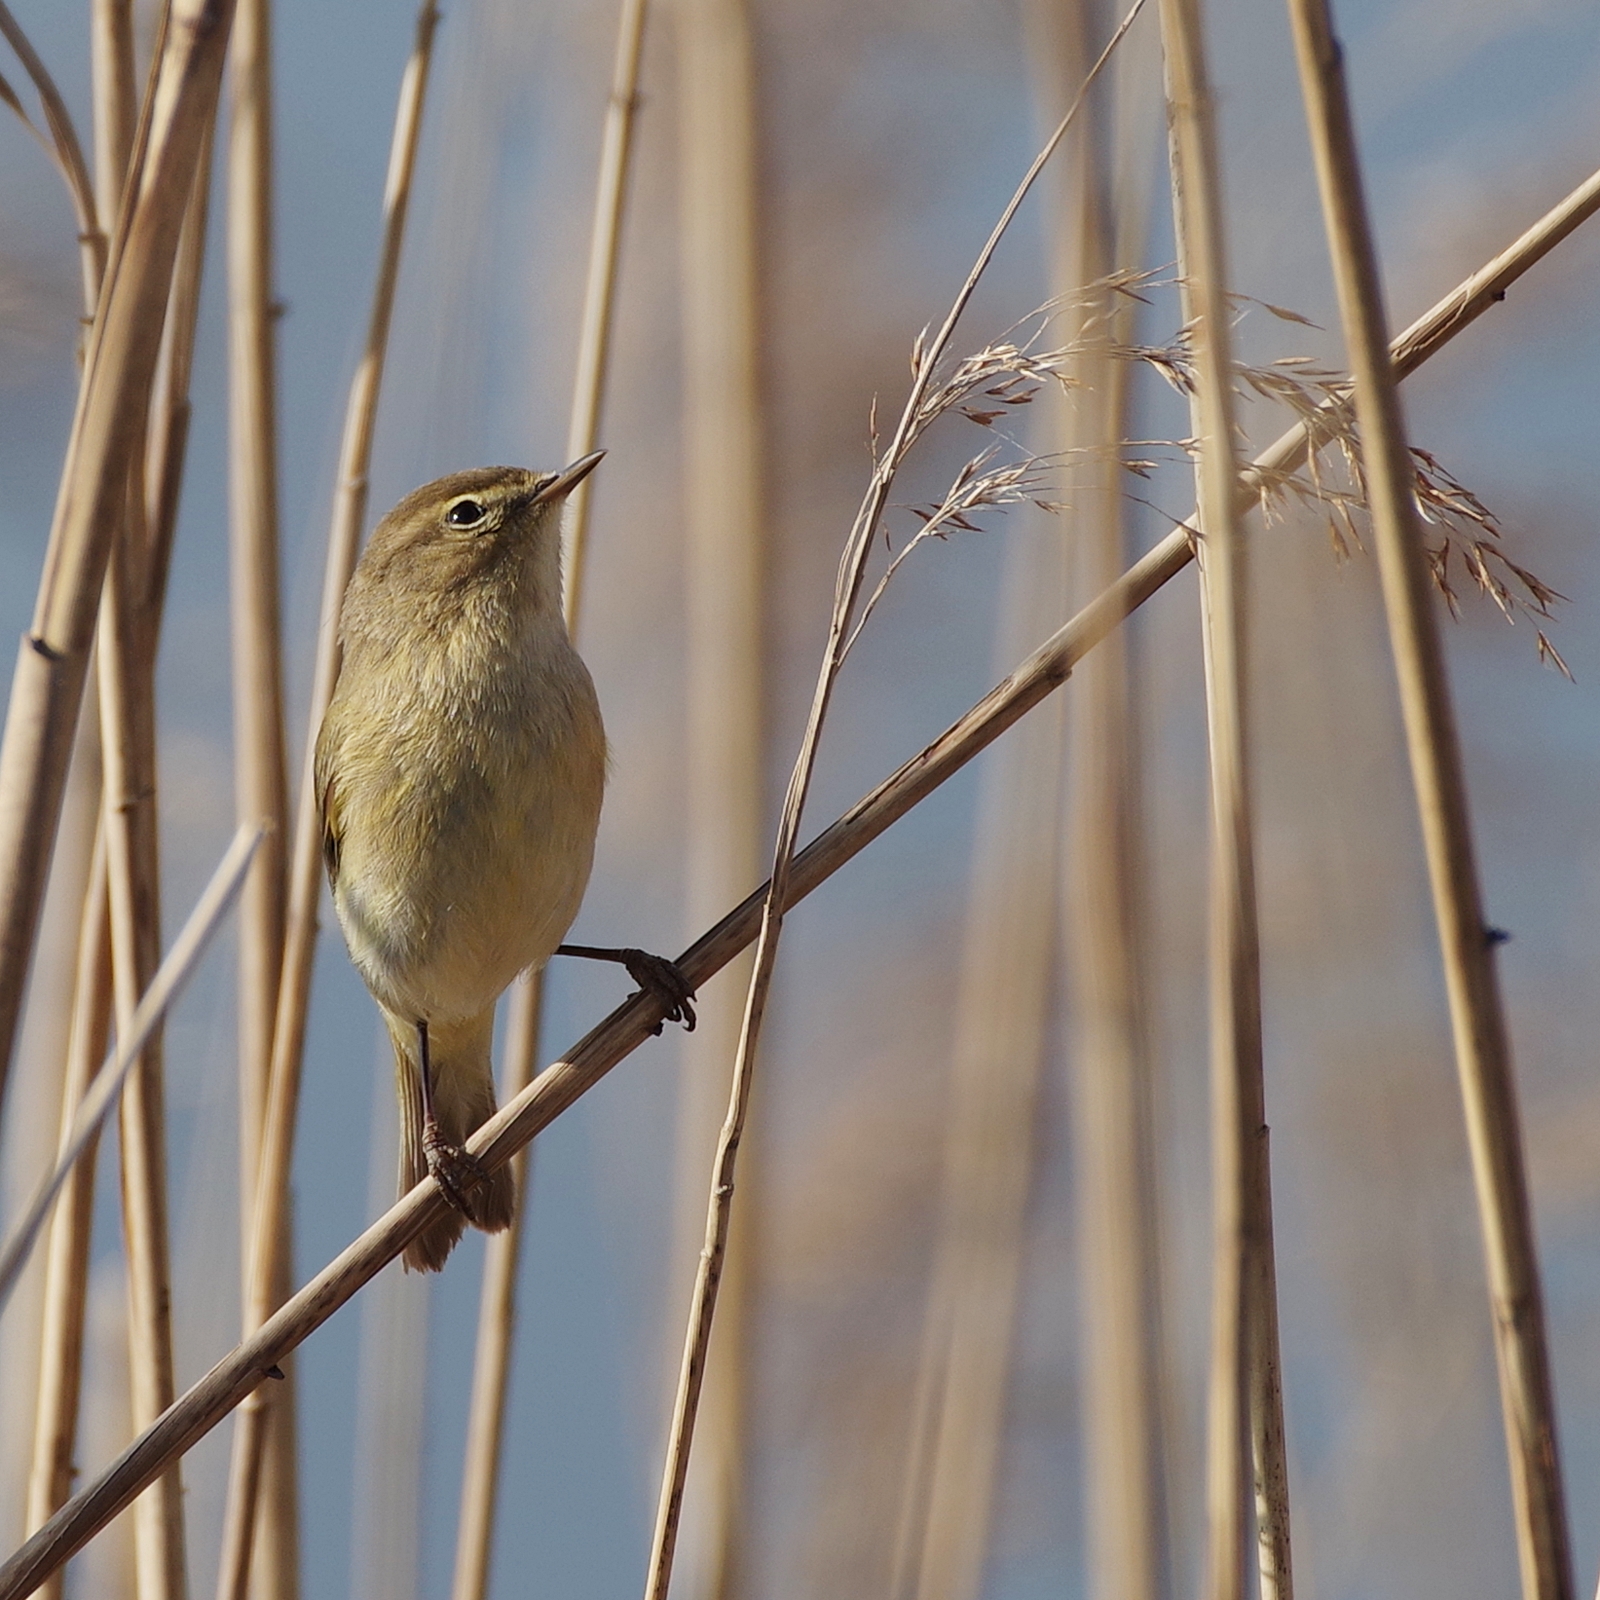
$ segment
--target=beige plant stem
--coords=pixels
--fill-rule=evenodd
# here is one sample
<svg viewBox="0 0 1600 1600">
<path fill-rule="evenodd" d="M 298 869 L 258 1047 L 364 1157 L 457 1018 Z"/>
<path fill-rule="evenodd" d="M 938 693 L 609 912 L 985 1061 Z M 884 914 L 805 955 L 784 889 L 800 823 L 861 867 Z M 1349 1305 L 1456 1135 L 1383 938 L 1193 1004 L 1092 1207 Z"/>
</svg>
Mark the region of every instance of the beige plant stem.
<svg viewBox="0 0 1600 1600">
<path fill-rule="evenodd" d="M 260 1326 L 277 1304 L 285 1271 L 284 1204 L 290 1170 L 322 880 L 320 823 L 313 767 L 315 735 L 333 692 L 340 661 L 338 622 L 344 592 L 356 563 L 365 516 L 371 448 L 438 16 L 435 0 L 425 0 L 417 13 L 415 43 L 401 82 L 383 205 L 384 229 L 366 339 L 348 397 L 328 545 L 306 741 L 290 859 L 284 951 L 252 1220 L 244 1325 L 247 1333 Z M 240 1595 L 250 1567 L 270 1396 L 260 1396 L 238 1418 L 233 1444 L 218 1591 Z"/>
<path fill-rule="evenodd" d="M 697 1412 L 730 1228 L 737 1156 L 749 1110 L 756 1049 L 770 991 L 800 825 L 822 731 L 837 676 L 853 635 L 852 624 L 872 544 L 879 530 L 896 474 L 918 433 L 924 403 L 963 312 L 1023 201 L 1075 118 L 1085 96 L 1141 9 L 1144 0 L 1134 0 L 1067 112 L 1018 185 L 933 338 L 916 340 L 910 393 L 886 449 L 878 457 L 841 557 L 827 639 L 803 738 L 781 808 L 771 876 L 764 903 L 735 1061 L 727 1114 L 718 1141 L 709 1188 L 705 1237 L 689 1316 L 659 1498 L 645 1593 L 647 1600 L 664 1600 L 668 1591 Z"/>
<path fill-rule="evenodd" d="M 84 298 L 92 310 L 105 270 L 107 242 L 102 222 L 115 214 L 117 199 L 114 195 L 107 205 L 103 197 L 97 206 L 96 193 L 71 116 L 54 81 L 6 4 L 0 0 L 0 34 L 13 49 L 35 87 L 52 140 L 51 148 L 68 189 L 78 224 Z M 106 8 L 107 0 L 99 0 L 94 23 L 99 24 L 99 13 Z"/>
<path fill-rule="evenodd" d="M 679 273 L 683 344 L 683 490 L 685 606 L 685 910 L 689 928 L 703 927 L 761 876 L 766 839 L 764 705 L 765 502 L 758 67 L 749 0 L 680 0 L 674 11 L 677 68 Z M 746 1517 L 750 1344 L 761 1210 L 749 1202 L 760 1186 L 761 1152 L 746 1145 L 743 1175 L 745 1202 L 732 1232 L 687 1496 L 691 1510 L 679 1586 L 702 1600 L 730 1600 L 748 1584 Z M 701 999 L 697 1031 L 682 1038 L 674 1173 L 673 1302 L 692 1272 L 705 1227 L 705 1186 L 738 1042 L 741 997 L 748 985 L 749 965 L 743 958 Z"/>
<path fill-rule="evenodd" d="M 95 1134 L 71 1168 L 50 1223 L 41 1333 L 41 1365 L 25 1528 L 29 1532 L 43 1525 L 71 1494 L 81 1383 L 97 1142 Z M 73 1121 L 104 1054 L 112 1005 L 104 832 L 98 832 L 81 919 L 71 1027 L 62 1091 L 61 1152 L 69 1150 Z M 60 1573 L 52 1577 L 52 1600 L 60 1594 Z"/>
<path fill-rule="evenodd" d="M 8 1069 L 60 806 L 102 583 L 127 488 L 130 465 L 141 442 L 173 262 L 205 133 L 214 118 L 232 0 L 177 0 L 163 78 L 167 88 L 151 119 L 145 176 L 114 249 L 74 422 L 34 617 L 19 652 L 0 755 L 0 1089 Z"/>
<path fill-rule="evenodd" d="M 1249 758 L 1245 559 L 1235 454 L 1234 384 L 1219 157 L 1198 0 L 1161 0 L 1178 258 L 1187 320 L 1194 333 L 1195 383 L 1191 406 L 1199 449 L 1196 467 L 1211 787 L 1211 1182 L 1213 1233 L 1211 1361 L 1207 1414 L 1207 1566 L 1204 1592 L 1210 1600 L 1246 1600 L 1252 1412 L 1281 1405 L 1281 1397 L 1255 1392 L 1260 1365 L 1249 1359 L 1261 1331 L 1250 1288 L 1259 1251 L 1271 1248 L 1257 1132 L 1263 1125 L 1260 971 Z M 1286 1573 L 1273 1572 L 1269 1588 L 1286 1581 Z"/>
<path fill-rule="evenodd" d="M 228 169 L 230 514 L 235 790 L 236 815 L 271 824 L 243 893 L 240 914 L 238 1005 L 241 1260 L 248 1260 L 284 941 L 286 869 L 285 844 L 289 831 L 280 604 L 277 476 L 276 307 L 274 302 L 271 23 L 270 0 L 238 0 L 231 52 L 231 110 Z M 259 1595 L 292 1600 L 299 1587 L 293 1370 L 289 1381 L 273 1390 L 260 1499 L 261 1535 L 255 1540 L 255 1586 Z M 276 1299 L 290 1291 L 288 1250 L 279 1250 Z M 287 1191 L 275 1203 L 288 1207 Z"/>
<path fill-rule="evenodd" d="M 648 0 L 622 0 L 600 159 L 567 446 L 567 461 L 590 453 L 596 448 L 608 369 L 622 225 L 632 160 L 633 136 L 640 103 L 638 85 Z M 564 611 L 574 624 L 581 616 L 584 557 L 592 484 L 587 479 L 570 495 L 563 530 Z"/>
<path fill-rule="evenodd" d="M 1351 370 L 1362 458 L 1412 772 L 1432 886 L 1485 1250 L 1525 1600 L 1570 1600 L 1574 1590 L 1537 1248 L 1526 1176 L 1514 1068 L 1474 854 L 1462 758 L 1435 615 L 1430 570 L 1415 507 L 1412 466 L 1399 398 L 1386 355 L 1386 320 L 1376 249 L 1367 212 L 1340 51 L 1325 0 L 1290 0 L 1297 56 Z"/>
<path fill-rule="evenodd" d="M 274 1365 L 332 1316 L 443 1212 L 446 1203 L 431 1184 L 419 1184 L 212 1370 L 0 1567 L 0 1600 L 20 1600 L 84 1545 L 172 1460 L 184 1454 L 273 1372 Z M 1180 526 L 1083 609 L 965 715 L 799 852 L 793 861 L 786 901 L 797 904 L 1068 679 L 1074 665 L 1193 560 L 1190 529 Z M 660 1008 L 639 996 L 625 1003 L 507 1105 L 469 1143 L 490 1167 L 508 1159 L 650 1036 Z M 1469 278 L 1397 340 L 1392 352 L 1397 373 L 1416 369 L 1504 292 L 1523 272 L 1600 205 L 1600 174 L 1595 175 L 1479 273 Z M 680 956 L 679 964 L 692 985 L 703 985 L 756 939 L 770 887 L 763 885 Z M 1258 467 L 1280 473 L 1303 457 L 1309 438 L 1298 423 L 1257 460 Z M 1240 493 L 1254 497 L 1261 482 L 1246 471 Z"/>
<path fill-rule="evenodd" d="M 567 460 L 574 460 L 595 450 L 609 369 L 621 240 L 631 171 L 634 127 L 638 112 L 640 60 L 649 0 L 622 0 L 604 127 L 567 441 Z M 511 1364 L 517 1266 L 521 1245 L 528 1157 L 522 1157 L 516 1175 L 518 1202 L 511 1226 L 486 1242 L 452 1589 L 453 1600 L 477 1600 L 487 1588 L 495 1519 L 501 1439 Z M 542 1010 L 543 973 L 532 973 L 515 984 L 508 1008 L 501 1091 L 504 1100 L 522 1091 L 535 1071 Z M 586 480 L 569 498 L 563 525 L 564 613 L 569 634 L 575 641 L 581 621 L 591 486 Z"/>
</svg>

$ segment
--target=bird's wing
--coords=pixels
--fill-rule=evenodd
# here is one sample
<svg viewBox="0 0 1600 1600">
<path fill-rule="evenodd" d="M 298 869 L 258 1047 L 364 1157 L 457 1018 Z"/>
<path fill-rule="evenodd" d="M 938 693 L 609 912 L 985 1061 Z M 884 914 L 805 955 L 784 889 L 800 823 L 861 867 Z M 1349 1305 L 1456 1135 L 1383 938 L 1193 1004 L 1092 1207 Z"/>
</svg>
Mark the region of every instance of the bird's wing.
<svg viewBox="0 0 1600 1600">
<path fill-rule="evenodd" d="M 339 791 L 333 775 L 329 749 L 329 717 L 325 719 L 316 747 L 315 784 L 322 824 L 322 853 L 330 887 L 336 887 L 340 860 L 341 824 L 341 808 Z"/>
</svg>

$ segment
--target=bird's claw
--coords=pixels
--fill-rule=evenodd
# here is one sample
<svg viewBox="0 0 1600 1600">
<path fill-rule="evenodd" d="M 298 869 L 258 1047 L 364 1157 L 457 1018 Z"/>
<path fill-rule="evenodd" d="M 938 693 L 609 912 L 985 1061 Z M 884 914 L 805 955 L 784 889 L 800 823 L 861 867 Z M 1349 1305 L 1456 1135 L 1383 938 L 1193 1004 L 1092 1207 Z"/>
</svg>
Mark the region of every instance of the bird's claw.
<svg viewBox="0 0 1600 1600">
<path fill-rule="evenodd" d="M 433 1126 L 424 1126 L 423 1148 L 428 1170 L 448 1202 L 476 1226 L 483 1226 L 475 1194 L 487 1185 L 488 1173 L 478 1158 L 463 1148 L 446 1141 Z"/>
<path fill-rule="evenodd" d="M 695 991 L 679 967 L 671 960 L 642 950 L 630 948 L 622 952 L 625 968 L 642 993 L 656 1000 L 663 1008 L 663 1021 L 656 1024 L 652 1032 L 658 1035 L 663 1031 L 664 1022 L 681 1022 L 686 1031 L 694 1031 L 697 1019 L 694 1007 Z"/>
</svg>

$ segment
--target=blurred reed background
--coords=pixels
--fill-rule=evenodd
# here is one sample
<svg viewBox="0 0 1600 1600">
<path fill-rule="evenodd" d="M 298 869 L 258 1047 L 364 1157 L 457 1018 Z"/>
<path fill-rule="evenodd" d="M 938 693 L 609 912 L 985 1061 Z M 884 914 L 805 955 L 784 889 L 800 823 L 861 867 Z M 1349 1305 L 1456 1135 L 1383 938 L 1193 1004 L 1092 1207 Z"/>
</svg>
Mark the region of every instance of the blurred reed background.
<svg viewBox="0 0 1600 1600">
<path fill-rule="evenodd" d="M 142 350 L 135 318 L 112 417 L 140 420 L 136 470 L 111 440 L 119 628 L 102 619 L 0 1122 L 0 1237 L 49 1169 L 64 1085 L 101 1057 L 108 1017 L 125 1025 L 155 961 L 196 900 L 239 818 L 289 806 L 234 918 L 0 1314 L 0 1542 L 7 1553 L 239 1340 L 273 1045 L 289 1059 L 280 971 L 311 977 L 292 1147 L 292 1264 L 258 1261 L 268 1301 L 298 1287 L 389 1206 L 395 1134 L 385 1041 L 325 908 L 314 950 L 289 880 L 330 526 L 357 534 L 408 488 L 473 463 L 556 464 L 573 453 L 607 107 L 630 128 L 577 633 L 602 695 L 614 759 L 595 877 L 573 937 L 676 950 L 759 884 L 809 701 L 837 562 L 921 329 L 935 327 L 1029 161 L 1120 21 L 1101 1 L 650 0 L 633 94 L 617 7 L 467 0 L 414 24 L 404 7 L 239 1 L 213 137 L 209 34 L 170 32 L 197 71 L 149 137 L 164 207 L 148 293 L 169 305 L 164 351 Z M 1062 690 L 789 915 L 758 1054 L 672 1594 L 1222 1600 L 1257 1584 L 1225 1570 L 1226 1516 L 1254 1512 L 1235 1450 L 1218 1510 L 1217 1406 L 1243 1338 L 1214 1351 L 1210 791 L 1198 584 L 1184 571 L 1100 645 Z M 1327 509 L 1293 497 L 1240 530 L 1246 751 L 1294 1578 L 1302 1597 L 1503 1595 L 1519 1582 L 1482 1235 L 1373 538 L 1340 553 Z M 748 958 L 707 983 L 694 1036 L 665 1033 L 542 1132 L 516 1252 L 474 1236 L 437 1281 L 392 1267 L 285 1363 L 268 1390 L 252 1546 L 239 1542 L 240 1455 L 227 1422 L 67 1566 L 59 1593 L 178 1600 L 187 1594 L 386 1598 L 639 1593 Z M 1542 623 L 1576 681 L 1540 664 L 1533 617 L 1511 624 L 1454 568 L 1459 621 L 1437 600 L 1519 1090 L 1560 1422 L 1572 1571 L 1585 1591 L 1600 1564 L 1599 236 L 1581 227 L 1403 387 L 1411 439 L 1497 514 L 1509 556 L 1568 598 Z M 1162 35 L 1196 19 L 1155 3 L 1133 24 L 1014 224 L 956 333 L 952 354 L 990 348 L 1053 296 L 1064 306 L 1040 347 L 1074 345 L 1033 406 L 940 420 L 909 460 L 887 521 L 897 549 L 967 461 L 1002 436 L 1059 461 L 1035 499 L 981 514 L 898 570 L 844 663 L 800 835 L 808 839 L 986 692 L 1196 504 L 1183 440 L 1206 429 L 1147 357 L 1167 349 L 1208 286 L 1190 234 L 1181 297 L 1164 128 Z M 1600 25 L 1584 0 L 1363 0 L 1338 7 L 1393 333 L 1480 267 L 1593 170 L 1600 145 Z M 0 121 L 0 633 L 30 623 L 105 256 L 162 8 L 15 0 L 3 29 L 54 78 L 84 151 L 77 204 L 15 118 Z M 1287 11 L 1261 0 L 1204 6 L 1234 360 L 1347 366 Z M 617 975 L 556 965 L 543 988 L 541 1065 L 622 998 Z M 374 310 L 397 101 L 420 118 L 390 325 Z M 1242 463 L 1291 425 L 1293 413 L 1242 384 Z M 366 461 L 360 391 L 386 346 Z M 156 226 L 110 249 L 129 284 Z M 481 1304 L 513 1334 L 502 1359 L 479 1334 Z M 38 104 L 25 62 L 0 62 L 19 101 Z M 1094 286 L 1112 272 L 1155 272 L 1133 295 Z M 509 1370 L 502 1412 L 474 1359 Z M 1575 1592 L 1556 1564 L 1522 1591 Z M 170 1257 L 170 1353 L 161 1334 L 163 1256 Z"/>
</svg>

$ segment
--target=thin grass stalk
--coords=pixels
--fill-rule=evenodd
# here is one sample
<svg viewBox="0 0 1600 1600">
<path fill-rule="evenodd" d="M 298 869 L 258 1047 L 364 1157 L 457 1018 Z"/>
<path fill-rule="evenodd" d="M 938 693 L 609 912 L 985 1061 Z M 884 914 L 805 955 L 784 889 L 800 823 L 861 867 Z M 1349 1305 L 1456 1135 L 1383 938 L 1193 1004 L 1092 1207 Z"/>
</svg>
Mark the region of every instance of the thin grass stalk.
<svg viewBox="0 0 1600 1600">
<path fill-rule="evenodd" d="M 262 1324 L 280 1301 L 280 1285 L 287 1282 L 286 1205 L 322 884 L 321 836 L 313 757 L 316 733 L 331 698 L 341 658 L 337 624 L 343 596 L 357 559 L 365 517 L 372 442 L 439 11 L 433 0 L 424 0 L 417 14 L 414 45 L 401 81 L 383 204 L 383 235 L 365 342 L 348 397 L 328 544 L 315 663 L 289 873 L 283 964 L 272 1035 L 273 1047 L 249 1245 L 245 1335 Z M 270 1395 L 261 1395 L 243 1411 L 235 1430 L 218 1586 L 219 1594 L 242 1596 L 250 1569 Z"/>
<path fill-rule="evenodd" d="M 238 989 L 241 1260 L 248 1260 L 278 992 L 282 973 L 289 808 L 283 694 L 277 477 L 276 308 L 274 301 L 271 27 L 270 0 L 239 0 L 231 54 L 231 113 L 228 170 L 230 509 L 235 785 L 236 817 L 270 824 L 241 902 Z M 288 1381 L 274 1389 L 266 1446 L 261 1536 L 255 1540 L 255 1589 L 259 1595 L 291 1600 L 298 1590 L 296 1423 L 291 1367 Z M 279 1252 L 277 1299 L 290 1292 L 288 1249 Z"/>
<path fill-rule="evenodd" d="M 41 906 L 45 875 L 61 807 L 72 732 L 80 708 L 96 611 L 134 455 L 141 443 L 173 263 L 205 132 L 214 118 L 232 0 L 176 0 L 173 29 L 164 55 L 166 91 L 151 119 L 145 178 L 118 231 L 66 456 L 60 492 L 32 625 L 20 648 L 0 756 L 0 1091 L 9 1065 Z"/>
<path fill-rule="evenodd" d="M 1080 1278 L 1086 1543 L 1090 1593 L 1098 1600 L 1157 1600 L 1171 1584 L 1171 1560 L 1165 1498 L 1159 1225 L 1151 1050 L 1143 1023 L 1148 962 L 1143 915 L 1145 874 L 1136 703 L 1130 692 L 1128 637 L 1119 629 L 1080 670 L 1067 725 L 1063 956 L 1069 997 L 1072 1165 Z M 1132 309 L 1124 302 L 1087 305 L 1078 383 L 1058 433 L 1067 460 L 1080 463 L 1071 494 L 1071 592 L 1081 601 L 1101 592 L 1124 568 L 1126 535 L 1115 451 L 1129 434 L 1127 365 L 1109 358 L 1108 343 L 1132 341 Z M 1053 291 L 1061 298 L 1104 280 L 1117 264 L 1141 260 L 1151 166 L 1114 145 L 1115 107 L 1109 87 L 1087 105 L 1057 220 Z M 1057 103 L 1088 57 L 1094 6 L 1059 7 L 1047 2 L 1035 7 L 1036 55 Z M 1153 136 L 1161 107 L 1152 73 L 1144 107 Z M 1130 85 L 1126 57 L 1116 89 Z"/>
<path fill-rule="evenodd" d="M 275 1363 L 305 1340 L 443 1213 L 445 1202 L 431 1183 L 420 1183 L 189 1390 L 158 1424 L 144 1433 L 0 1567 L 0 1600 L 21 1600 L 86 1543 L 171 1462 L 185 1453 L 271 1375 Z M 970 711 L 856 804 L 794 857 L 786 898 L 790 907 L 808 895 L 1066 681 L 1076 664 L 1193 560 L 1193 531 L 1183 524 L 1052 636 Z M 509 1159 L 651 1035 L 661 1008 L 643 995 L 626 1001 L 475 1134 L 468 1146 L 491 1168 Z M 1600 205 L 1600 174 L 1595 174 L 1499 256 L 1456 288 L 1395 341 L 1391 351 L 1397 375 L 1416 370 L 1491 304 L 1502 301 L 1509 286 Z M 771 886 L 762 885 L 684 952 L 678 963 L 692 985 L 703 986 L 755 940 Z M 1278 474 L 1303 457 L 1309 443 L 1306 427 L 1298 423 L 1257 459 L 1257 469 Z M 1240 486 L 1241 504 L 1256 497 L 1262 480 L 1246 471 Z"/>
<path fill-rule="evenodd" d="M 70 1129 L 64 1134 L 54 1168 L 35 1193 L 0 1252 L 0 1309 L 4 1306 L 61 1191 L 96 1140 L 110 1111 L 119 1103 L 125 1084 L 148 1041 L 154 1036 L 171 1004 L 187 983 L 232 903 L 262 834 L 260 828 L 240 828 L 136 1010 L 129 1029 L 119 1037 L 104 1066 L 93 1077 L 74 1114 Z"/>
<path fill-rule="evenodd" d="M 99 644 L 105 779 L 105 820 L 110 891 L 114 997 L 118 1031 L 124 1034 L 159 961 L 160 941 L 155 772 L 154 645 L 136 598 L 144 573 L 134 537 L 142 538 L 142 519 L 129 517 L 112 557 Z M 130 1385 L 134 1426 L 143 1429 L 171 1404 L 175 1393 L 171 1330 L 171 1285 L 167 1213 L 164 1100 L 159 1040 L 152 1039 L 131 1075 L 121 1106 L 123 1209 L 129 1297 Z M 135 1517 L 136 1560 L 140 1600 L 182 1600 L 186 1593 L 181 1478 L 173 1469 L 136 1506 Z"/>
<path fill-rule="evenodd" d="M 1260 978 L 1247 721 L 1246 551 L 1241 536 L 1235 451 L 1234 390 L 1218 152 L 1198 0 L 1161 0 L 1162 41 L 1166 63 L 1176 231 L 1187 322 L 1193 330 L 1195 357 L 1194 430 L 1199 446 L 1197 466 L 1207 719 L 1212 794 L 1211 895 L 1211 1045 L 1213 1261 L 1212 1343 L 1207 1426 L 1207 1595 L 1210 1600 L 1246 1600 L 1251 1433 L 1250 1348 L 1254 1327 L 1248 1293 L 1259 1216 L 1256 1131 L 1262 1124 Z"/>
<path fill-rule="evenodd" d="M 604 124 L 567 443 L 568 461 L 595 449 L 609 369 L 621 240 L 632 163 L 633 133 L 640 102 L 638 84 L 648 0 L 623 0 Z M 515 1175 L 518 1199 L 510 1227 L 486 1241 L 451 1599 L 475 1600 L 487 1590 L 495 1523 L 501 1448 L 515 1328 L 515 1295 L 530 1152 L 518 1159 Z M 530 1082 L 535 1071 L 542 1013 L 543 973 L 525 974 L 515 986 L 509 1001 L 500 1098 L 509 1100 Z M 563 611 L 569 635 L 576 641 L 581 616 L 591 487 L 586 481 L 568 498 L 563 525 Z"/>
<path fill-rule="evenodd" d="M 649 0 L 622 0 L 599 166 L 567 445 L 567 460 L 573 461 L 595 450 L 608 372 L 622 223 L 632 160 L 633 136 L 640 103 L 638 75 Z M 569 497 L 563 529 L 564 611 L 573 622 L 581 615 L 591 484 L 587 479 Z"/>
<path fill-rule="evenodd" d="M 1377 254 L 1367 211 L 1340 50 L 1325 0 L 1290 0 L 1297 57 L 1351 371 L 1364 471 L 1412 771 L 1430 874 L 1486 1257 L 1524 1600 L 1570 1600 L 1574 1587 L 1537 1249 L 1527 1182 L 1512 1054 L 1475 859 L 1461 750 L 1433 607 L 1432 580 L 1415 504 L 1413 472 L 1399 397 L 1386 357 L 1386 319 Z"/>
<path fill-rule="evenodd" d="M 827 710 L 852 634 L 851 625 L 865 576 L 868 558 L 899 468 L 916 435 L 919 414 L 959 320 L 1018 209 L 1074 119 L 1084 96 L 1139 12 L 1144 0 L 1135 0 L 1068 111 L 1012 195 L 934 337 L 917 341 L 910 394 L 886 450 L 878 457 L 841 557 L 829 630 L 808 719 L 780 813 L 770 882 L 765 897 L 733 1073 L 727 1114 L 717 1146 L 709 1192 L 705 1236 L 689 1319 L 661 1486 L 646 1588 L 647 1600 L 664 1600 L 669 1586 L 698 1405 L 730 1227 L 737 1156 L 750 1106 L 756 1049 L 770 991 L 800 825 Z"/>
<path fill-rule="evenodd" d="M 764 397 L 761 376 L 759 145 L 757 69 L 747 0 L 680 0 L 675 16 L 678 75 L 680 279 L 683 338 L 686 714 L 683 766 L 686 785 L 686 908 L 690 927 L 703 926 L 761 876 L 764 835 Z M 757 1216 L 749 1204 L 754 1150 L 745 1159 L 746 1202 L 732 1236 L 721 1292 L 719 1337 L 709 1362 L 696 1457 L 688 1485 L 694 1535 L 689 1590 L 707 1600 L 726 1600 L 740 1591 L 745 1564 L 742 1511 L 747 1475 L 750 1337 Z M 676 1173 L 675 1260 L 693 1260 L 704 1228 L 704 1186 L 739 1033 L 738 995 L 749 984 L 748 964 L 742 961 L 701 1003 L 697 1031 L 681 1041 Z"/>
<path fill-rule="evenodd" d="M 107 248 L 104 220 L 116 215 L 117 196 L 96 203 L 96 184 L 91 178 L 71 115 L 48 70 L 7 6 L 0 0 L 0 32 L 17 56 L 37 92 L 51 139 L 51 150 L 64 179 L 78 224 L 83 297 L 92 312 L 105 271 Z M 97 39 L 94 54 L 97 62 L 101 53 Z M 97 108 L 102 93 L 96 84 Z M 93 25 L 100 23 L 98 5 Z M 116 0 L 101 0 L 103 5 Z"/>
<path fill-rule="evenodd" d="M 41 1328 L 41 1363 L 25 1526 L 28 1533 L 43 1525 L 71 1494 L 81 1386 L 97 1140 L 76 1163 L 53 1216 L 48 1244 Z M 104 828 L 97 835 L 81 919 L 70 1034 L 62 1089 L 61 1146 L 64 1150 L 78 1109 L 104 1053 L 111 1011 L 111 975 Z M 45 1589 L 52 1600 L 60 1596 L 62 1574 L 56 1573 Z"/>
</svg>

